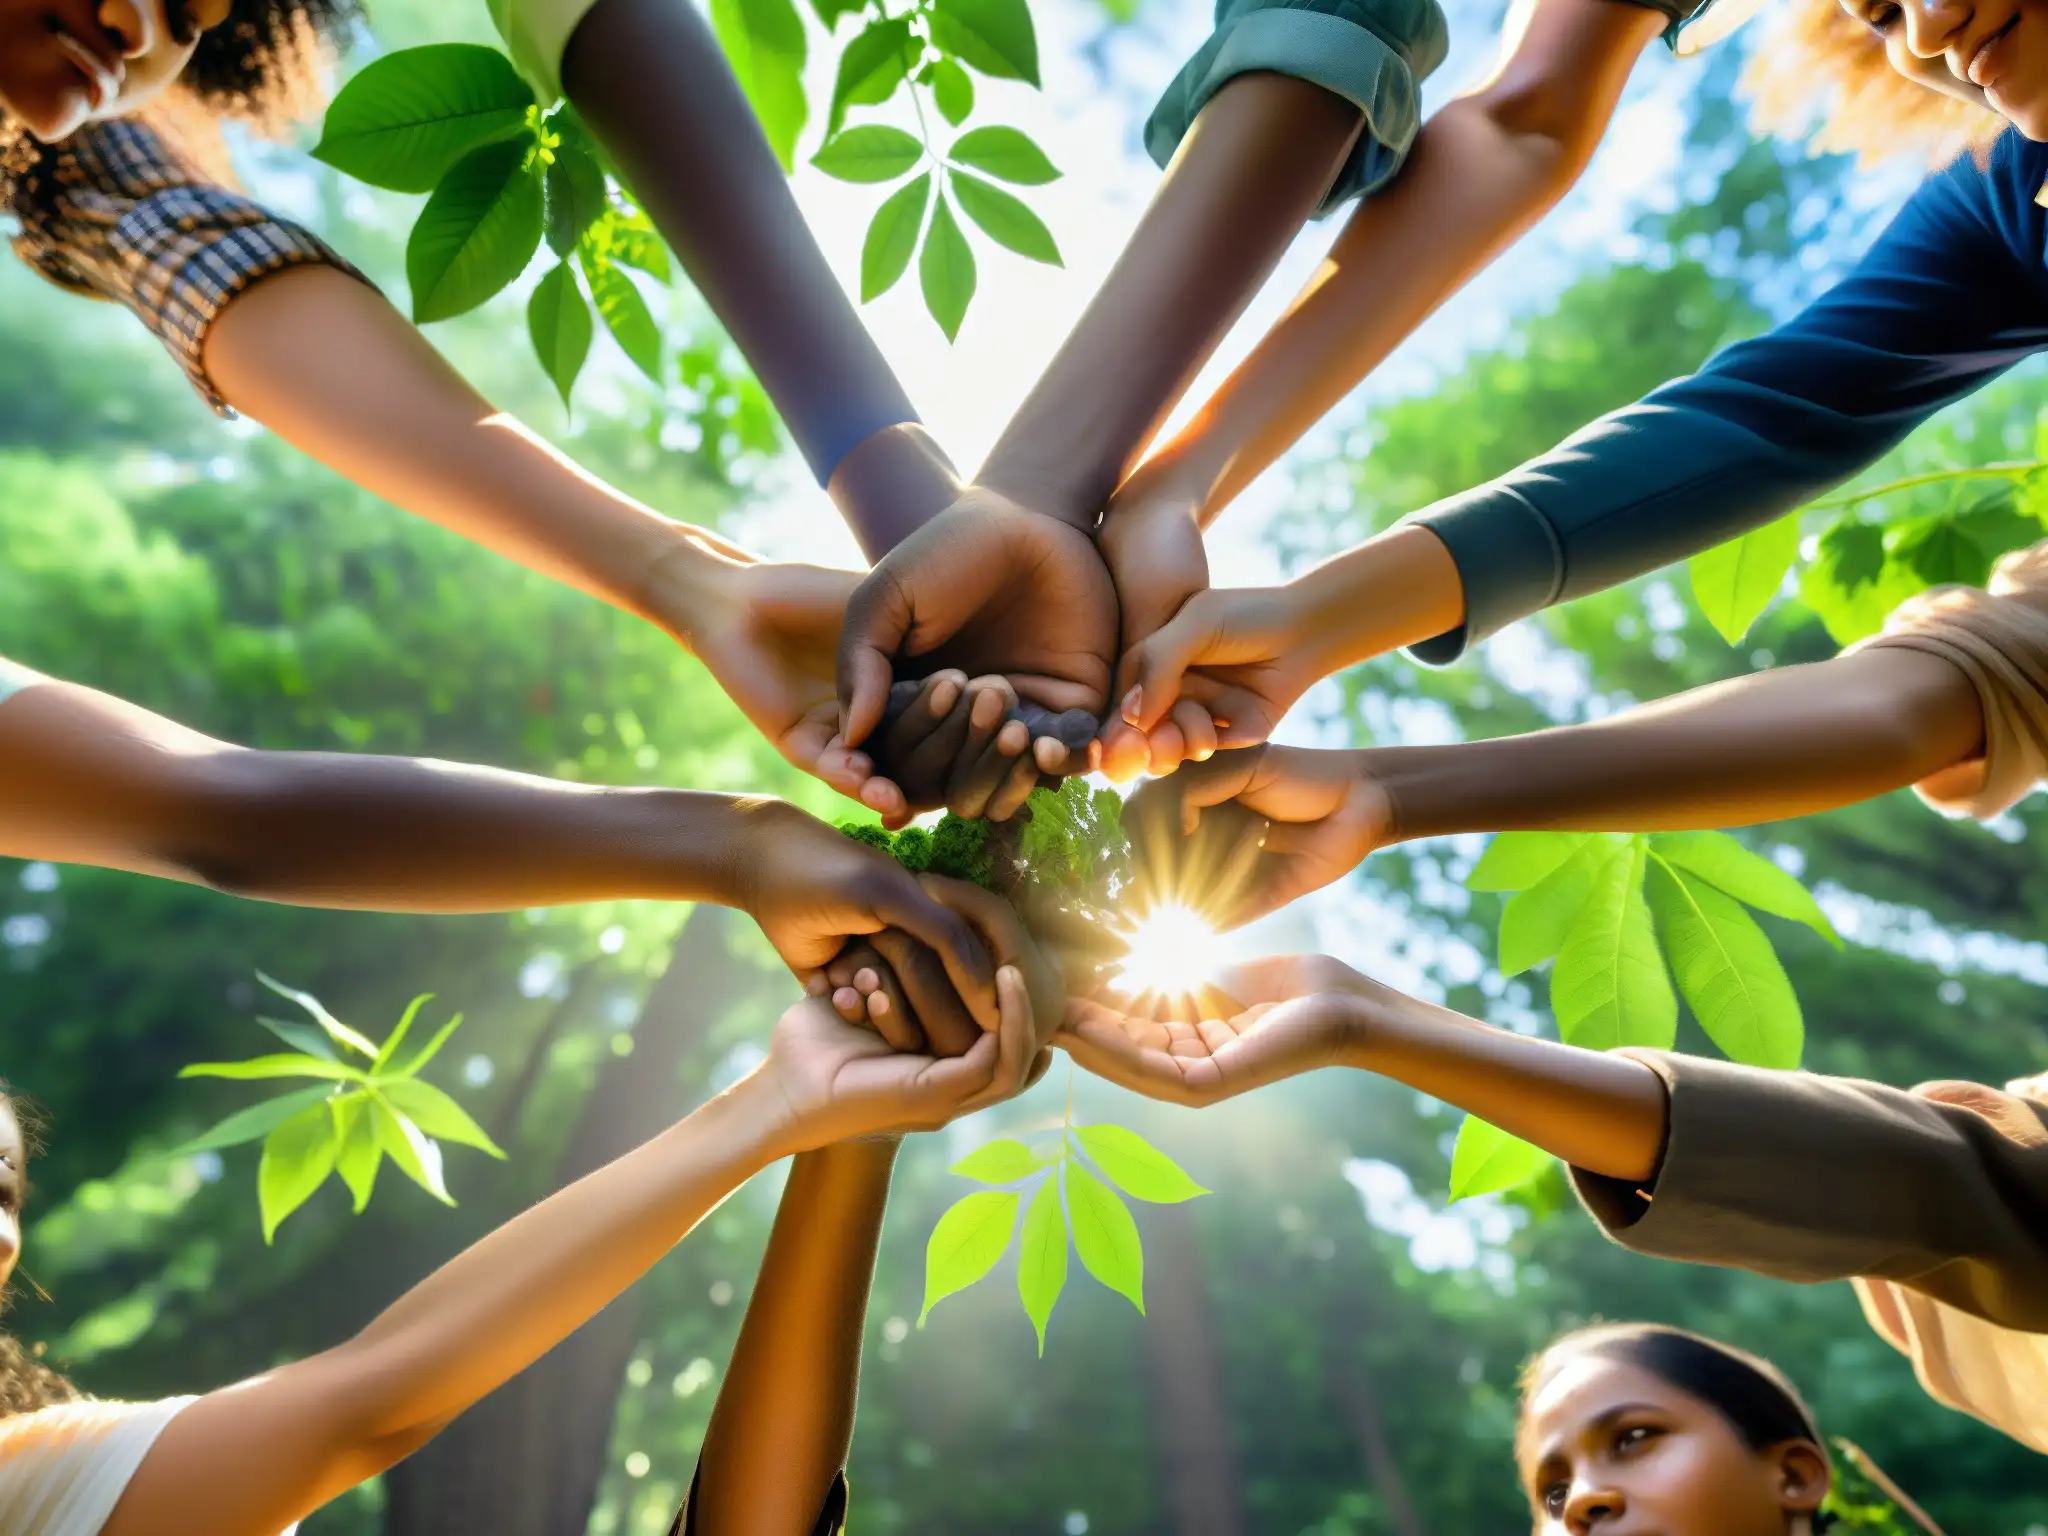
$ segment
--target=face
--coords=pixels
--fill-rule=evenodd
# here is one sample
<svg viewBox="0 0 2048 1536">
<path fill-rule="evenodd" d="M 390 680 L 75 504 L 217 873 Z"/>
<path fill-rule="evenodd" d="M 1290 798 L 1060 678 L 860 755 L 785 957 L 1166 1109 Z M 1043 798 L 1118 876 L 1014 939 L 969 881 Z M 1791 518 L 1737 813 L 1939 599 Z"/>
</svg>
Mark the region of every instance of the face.
<svg viewBox="0 0 2048 1536">
<path fill-rule="evenodd" d="M 1535 1536 L 1786 1536 L 1796 1515 L 1818 1509 L 1829 1484 L 1825 1462 L 1815 1448 L 1802 1442 L 1753 1453 L 1719 1412 L 1642 1369 L 1589 1354 L 1572 1358 L 1550 1377 L 1525 1411 L 1520 1472 L 1531 1503 Z"/>
<path fill-rule="evenodd" d="M 90 121 L 120 116 L 140 107 L 183 72 L 200 33 L 224 20 L 232 0 L 0 0 L 0 103 L 45 143 L 64 137 Z"/>
<path fill-rule="evenodd" d="M 2048 141 L 2048 0 L 1841 0 L 1847 10 L 1879 34 L 1894 70 L 1919 84 L 1988 108 L 2010 120 L 2029 140 Z"/>
<path fill-rule="evenodd" d="M 13 1110 L 4 1100 L 0 1100 L 0 1290 L 9 1281 L 19 1259 L 21 1243 L 21 1210 L 25 1194 L 26 1154 L 23 1135 Z"/>
</svg>

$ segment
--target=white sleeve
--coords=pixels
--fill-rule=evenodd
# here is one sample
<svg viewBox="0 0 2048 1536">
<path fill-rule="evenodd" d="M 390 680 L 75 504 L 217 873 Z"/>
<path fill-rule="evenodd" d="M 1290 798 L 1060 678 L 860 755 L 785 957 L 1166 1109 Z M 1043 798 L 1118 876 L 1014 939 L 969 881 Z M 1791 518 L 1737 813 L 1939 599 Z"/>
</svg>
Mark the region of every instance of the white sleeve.
<svg viewBox="0 0 2048 1536">
<path fill-rule="evenodd" d="M 11 696 L 34 684 L 49 681 L 45 676 L 11 661 L 4 656 L 0 656 L 0 702 L 4 702 Z"/>
<path fill-rule="evenodd" d="M 82 1402 L 61 1405 L 0 1422 L 0 1532 L 58 1536 L 97 1536 L 164 1427 L 196 1398 L 186 1397 L 145 1404 Z"/>
</svg>

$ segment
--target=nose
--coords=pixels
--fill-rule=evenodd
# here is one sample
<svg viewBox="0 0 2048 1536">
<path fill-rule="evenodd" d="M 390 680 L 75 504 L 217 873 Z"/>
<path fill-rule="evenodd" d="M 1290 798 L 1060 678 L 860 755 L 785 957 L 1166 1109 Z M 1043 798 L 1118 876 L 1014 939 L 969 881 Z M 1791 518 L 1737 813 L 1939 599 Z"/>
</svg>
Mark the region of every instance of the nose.
<svg viewBox="0 0 2048 1536">
<path fill-rule="evenodd" d="M 98 19 L 102 27 L 120 42 L 124 58 L 138 58 L 148 53 L 157 45 L 159 26 L 159 0 L 103 0 L 98 11 Z"/>
<path fill-rule="evenodd" d="M 1620 1519 L 1626 1511 L 1626 1499 L 1619 1489 L 1578 1483 L 1572 1489 L 1564 1510 L 1564 1523 L 1571 1536 L 1589 1536 L 1610 1522 Z"/>
<path fill-rule="evenodd" d="M 1923 59 L 1938 58 L 1967 27 L 1973 15 L 1972 0 L 1902 0 L 1906 44 L 1911 54 Z"/>
</svg>

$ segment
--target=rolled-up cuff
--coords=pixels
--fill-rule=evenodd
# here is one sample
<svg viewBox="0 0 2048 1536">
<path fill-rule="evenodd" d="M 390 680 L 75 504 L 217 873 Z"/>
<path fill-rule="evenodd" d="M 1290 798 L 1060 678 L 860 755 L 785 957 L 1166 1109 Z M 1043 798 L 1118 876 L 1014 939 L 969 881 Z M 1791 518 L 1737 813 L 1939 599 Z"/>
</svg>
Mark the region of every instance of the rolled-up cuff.
<svg viewBox="0 0 2048 1536">
<path fill-rule="evenodd" d="M 1317 211 L 1319 216 L 1387 181 L 1402 165 L 1420 125 L 1419 85 L 1441 63 L 1447 48 L 1447 26 L 1435 0 L 1227 0 L 1219 7 L 1216 30 L 1171 83 L 1145 125 L 1145 148 L 1159 166 L 1166 166 L 1205 105 L 1227 82 L 1249 72 L 1279 73 L 1313 83 L 1354 103 L 1364 116 L 1364 130 Z"/>
<path fill-rule="evenodd" d="M 1458 570 L 1465 606 L 1465 623 L 1457 629 L 1410 647 L 1410 654 L 1427 665 L 1442 666 L 1458 660 L 1468 648 L 1515 621 L 1551 605 L 1563 587 L 1564 560 L 1562 543 L 1549 521 L 1524 497 L 1508 487 L 1484 486 L 1442 502 L 1410 519 L 1431 531 L 1446 545 Z"/>
</svg>

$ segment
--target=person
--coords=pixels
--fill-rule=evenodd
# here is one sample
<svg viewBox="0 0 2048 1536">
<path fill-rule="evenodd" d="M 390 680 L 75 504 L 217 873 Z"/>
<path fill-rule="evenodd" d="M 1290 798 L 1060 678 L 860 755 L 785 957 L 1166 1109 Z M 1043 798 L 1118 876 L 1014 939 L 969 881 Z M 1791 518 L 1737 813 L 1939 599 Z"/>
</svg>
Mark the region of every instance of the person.
<svg viewBox="0 0 2048 1536">
<path fill-rule="evenodd" d="M 1023 964 L 1049 1031 L 1061 984 L 1005 901 L 966 882 L 917 875 L 797 808 L 773 799 L 683 790 L 584 786 L 449 762 L 366 755 L 248 750 L 217 741 L 97 691 L 47 679 L 0 657 L 0 855 L 94 865 L 198 883 L 255 899 L 309 906 L 437 913 L 495 911 L 605 899 L 704 901 L 744 909 L 813 994 L 832 993 L 899 1047 L 959 1055 L 997 1025 L 993 975 L 998 964 Z M 874 972 L 856 997 L 851 967 Z"/>
<path fill-rule="evenodd" d="M 1169 1102 L 1204 1105 L 1304 1072 L 1337 1066 L 1376 1073 L 1454 1105 L 1564 1160 L 1581 1203 L 1613 1241 L 1647 1255 L 1742 1268 L 1802 1284 L 1851 1279 L 1874 1330 L 1909 1357 L 1929 1395 L 2047 1453 L 2048 1433 L 2040 1387 L 2048 1381 L 2048 1094 L 2038 1079 L 2001 1089 L 1938 1081 L 1907 1091 L 1871 1082 L 1765 1069 L 1648 1048 L 1595 1051 L 1503 1030 L 1383 987 L 1327 955 L 1256 960 L 1224 971 L 1194 1008 L 1158 1018 L 1089 999 L 1071 1002 L 1056 1044 L 1104 1079 Z"/>
<path fill-rule="evenodd" d="M 1833 1522 L 1822 1510 L 1832 1483 L 1832 1466 L 1814 1416 L 1790 1381 L 1772 1364 L 1746 1351 L 1678 1328 L 1637 1323 L 1594 1325 L 1552 1340 L 1524 1369 L 1515 1441 L 1517 1465 L 1537 1536 L 1591 1536 L 1608 1529 L 1653 1529 L 1668 1536 L 1810 1536 Z"/>
<path fill-rule="evenodd" d="M 77 1401 L 63 1382 L 7 1349 L 9 1417 L 0 1420 L 0 1528 L 67 1536 L 271 1536 L 424 1446 L 455 1416 L 538 1358 L 630 1286 L 738 1186 L 774 1162 L 867 1134 L 936 1127 L 995 1098 L 1005 1064 L 1029 1054 L 1030 1006 L 1021 972 L 1007 965 L 995 974 L 1002 1025 L 952 1060 L 898 1053 L 867 1028 L 846 1023 L 823 999 L 806 998 L 782 1016 L 762 1066 L 640 1148 L 533 1207 L 433 1273 L 345 1344 L 216 1391 L 147 1405 Z M 0 1282 L 19 1263 L 26 1157 L 18 1118 L 0 1110 Z"/>
<path fill-rule="evenodd" d="M 2039 193 L 2048 175 L 2048 53 L 2029 14 L 2015 3 L 1968 7 L 1937 0 L 1846 0 L 1857 27 L 1811 28 L 1812 52 L 1782 64 L 1852 91 L 1849 124 L 1876 133 L 1870 74 L 1887 60 L 1894 90 L 1938 91 L 1981 121 L 2002 118 L 2008 126 L 1996 142 L 1933 173 L 1844 279 L 1784 325 L 1723 350 L 1702 369 L 1587 427 L 1554 450 L 1483 486 L 1445 499 L 1280 588 L 1200 591 L 1127 655 L 1120 711 L 1129 730 L 1152 733 L 1183 703 L 1229 720 L 1216 742 L 1225 748 L 1263 741 L 1301 692 L 1326 672 L 1405 644 L 1421 661 L 1444 665 L 1511 621 L 1724 542 L 1782 515 L 1873 462 L 1926 418 L 2040 349 L 2047 334 L 2034 274 L 2045 257 Z"/>
<path fill-rule="evenodd" d="M 315 234 L 236 193 L 217 123 L 226 119 L 279 135 L 318 106 L 321 71 L 359 13 L 352 0 L 70 0 L 58 7 L 0 2 L 0 141 L 0 197 L 20 224 L 13 248 L 34 271 L 75 293 L 123 304 L 159 339 L 206 403 L 222 415 L 244 414 L 379 496 L 663 629 L 694 653 L 786 759 L 896 823 L 941 802 L 963 814 L 1011 814 L 1038 779 L 1029 758 L 1036 723 L 1007 681 L 942 668 L 898 697 L 890 729 L 861 753 L 839 746 L 833 675 L 836 640 L 856 573 L 762 561 L 707 530 L 672 521 L 594 477 L 482 398 L 351 265 Z M 862 482 L 846 504 L 856 513 L 900 494 L 900 485 Z M 956 755 L 939 762 L 928 742 L 951 742 Z"/>
</svg>

